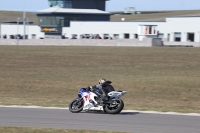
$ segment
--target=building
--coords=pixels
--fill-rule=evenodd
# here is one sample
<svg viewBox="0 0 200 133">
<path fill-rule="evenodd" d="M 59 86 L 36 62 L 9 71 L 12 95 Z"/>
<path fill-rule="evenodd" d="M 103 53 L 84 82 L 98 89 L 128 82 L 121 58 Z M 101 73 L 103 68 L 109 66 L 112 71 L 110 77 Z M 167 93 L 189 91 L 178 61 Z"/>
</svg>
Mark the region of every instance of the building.
<svg viewBox="0 0 200 133">
<path fill-rule="evenodd" d="M 45 33 L 45 38 L 53 37 L 57 37 L 57 38 L 61 37 L 62 33 L 62 28 L 65 27 L 70 27 L 70 21 L 110 21 L 110 13 L 106 12 L 105 11 L 105 6 L 106 0 L 49 0 L 49 4 L 50 8 L 39 11 L 36 13 L 39 19 L 39 26 L 41 27 L 41 31 Z"/>
<path fill-rule="evenodd" d="M 67 8 L 82 9 L 95 9 L 105 11 L 106 4 L 107 3 L 105 2 L 109 0 L 48 0 L 49 2 L 49 6 L 52 7 L 58 6 L 62 8 Z"/>
<path fill-rule="evenodd" d="M 79 39 L 81 34 L 99 34 L 103 38 L 104 36 L 108 36 L 115 37 L 119 39 L 136 39 L 140 38 L 138 36 L 145 32 L 146 28 L 150 28 L 151 26 L 155 26 L 157 32 L 156 33 L 156 37 L 161 38 L 162 38 L 166 41 L 175 42 L 185 42 L 189 41 L 194 42 L 199 42 L 200 40 L 200 29 L 199 25 L 200 21 L 200 16 L 190 16 L 185 17 L 174 17 L 168 18 L 167 17 L 166 22 L 109 22 L 95 21 L 97 22 L 91 21 L 71 21 L 70 23 L 70 27 L 62 27 L 62 32 L 61 34 L 67 36 L 65 37 L 72 38 L 71 34 L 76 34 Z M 14 35 L 19 34 L 23 35 L 24 29 L 23 25 L 19 25 L 19 26 L 11 24 L 2 24 L 1 27 L 1 35 Z M 30 40 L 34 38 L 38 39 L 43 38 L 45 37 L 45 33 L 41 31 L 41 30 L 40 26 L 35 25 L 31 25 L 26 28 L 27 34 Z M 149 36 L 155 37 L 155 35 L 154 34 L 150 35 L 149 33 Z M 141 26 L 143 26 L 143 30 L 141 32 Z"/>
<path fill-rule="evenodd" d="M 77 39 L 81 38 L 82 35 L 99 34 L 102 38 L 106 38 L 111 37 L 117 39 L 138 39 L 141 41 L 145 38 L 161 38 L 165 41 L 172 42 L 200 42 L 200 29 L 199 25 L 200 21 L 200 16 L 187 16 L 169 17 L 162 21 L 156 21 L 156 19 L 147 20 L 143 21 L 131 21 L 127 22 L 123 21 L 109 21 L 110 13 L 105 12 L 105 4 L 106 0 L 49 0 L 50 8 L 38 11 L 36 13 L 39 19 L 39 25 L 28 25 L 26 29 L 26 34 L 29 39 L 40 39 L 49 38 L 53 39 L 60 38 L 63 36 L 67 38 L 72 38 L 72 35 L 76 35 Z M 10 35 L 24 34 L 24 29 L 23 25 L 9 24 L 0 24 L 0 31 L 1 39 L 3 35 L 8 35 L 7 39 L 10 38 Z M 87 3 L 77 5 L 76 3 L 81 2 L 85 2 Z M 91 2 L 94 4 L 88 5 L 90 4 L 86 2 Z"/>
</svg>

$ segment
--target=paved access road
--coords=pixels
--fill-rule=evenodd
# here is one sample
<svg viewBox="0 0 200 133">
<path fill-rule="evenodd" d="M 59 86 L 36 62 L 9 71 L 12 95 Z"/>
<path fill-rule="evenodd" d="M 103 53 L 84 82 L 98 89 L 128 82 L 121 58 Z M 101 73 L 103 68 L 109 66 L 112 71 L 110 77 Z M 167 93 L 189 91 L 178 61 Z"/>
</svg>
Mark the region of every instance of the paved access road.
<svg viewBox="0 0 200 133">
<path fill-rule="evenodd" d="M 98 113 L 86 113 L 72 114 L 69 110 L 63 109 L 54 109 L 20 108 L 0 107 L 0 126 L 12 126 L 31 127 L 52 128 L 75 129 L 97 130 L 118 131 L 126 132 L 141 133 L 200 133 L 200 116 L 187 116 L 171 115 L 151 114 L 147 114 L 135 112 L 125 112 L 117 115 L 113 115 Z"/>
</svg>

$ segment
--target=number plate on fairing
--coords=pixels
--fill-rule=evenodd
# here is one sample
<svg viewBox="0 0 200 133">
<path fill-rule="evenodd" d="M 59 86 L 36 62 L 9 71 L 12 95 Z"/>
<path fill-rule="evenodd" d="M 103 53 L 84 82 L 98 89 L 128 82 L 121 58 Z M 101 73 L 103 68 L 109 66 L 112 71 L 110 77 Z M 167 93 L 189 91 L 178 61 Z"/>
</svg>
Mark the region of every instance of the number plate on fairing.
<svg viewBox="0 0 200 133">
<path fill-rule="evenodd" d="M 84 105 L 84 109 L 89 109 L 93 107 L 94 107 L 93 104 L 90 103 L 88 104 L 85 106 Z"/>
<path fill-rule="evenodd" d="M 121 96 L 121 92 L 111 92 L 107 94 L 109 95 L 107 96 L 114 97 L 120 97 Z"/>
</svg>

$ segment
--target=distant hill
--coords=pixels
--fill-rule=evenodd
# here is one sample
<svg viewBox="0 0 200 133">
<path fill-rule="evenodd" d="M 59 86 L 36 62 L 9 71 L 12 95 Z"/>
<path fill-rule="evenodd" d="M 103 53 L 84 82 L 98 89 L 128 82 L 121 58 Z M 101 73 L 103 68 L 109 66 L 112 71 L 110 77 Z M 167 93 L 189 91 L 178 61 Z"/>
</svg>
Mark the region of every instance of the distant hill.
<svg viewBox="0 0 200 133">
<path fill-rule="evenodd" d="M 121 12 L 117 12 L 111 13 L 114 15 L 111 15 L 111 21 L 121 21 L 121 18 L 125 18 L 125 21 L 136 21 L 134 20 L 141 21 L 165 21 L 165 18 L 169 17 L 182 16 L 200 16 L 200 10 L 182 10 L 178 11 L 159 11 L 161 12 L 157 11 L 158 12 L 149 11 L 149 14 L 147 11 L 143 14 L 128 14 L 130 15 L 123 14 L 119 13 Z"/>
<path fill-rule="evenodd" d="M 0 22 L 3 23 L 16 23 L 18 18 L 22 18 L 20 20 L 20 22 L 23 22 L 23 12 L 15 11 L 0 11 Z M 29 19 L 29 22 L 33 22 L 33 24 L 38 24 L 38 19 L 36 15 L 37 14 L 32 14 L 31 12 L 27 12 L 26 14 L 28 19 Z"/>
</svg>

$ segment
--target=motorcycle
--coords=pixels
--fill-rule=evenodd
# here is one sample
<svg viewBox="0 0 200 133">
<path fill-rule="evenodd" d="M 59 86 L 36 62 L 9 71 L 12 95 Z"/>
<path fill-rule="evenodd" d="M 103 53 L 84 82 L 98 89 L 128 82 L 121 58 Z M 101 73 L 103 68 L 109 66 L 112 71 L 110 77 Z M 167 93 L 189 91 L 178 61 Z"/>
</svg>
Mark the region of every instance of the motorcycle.
<svg viewBox="0 0 200 133">
<path fill-rule="evenodd" d="M 123 110 L 124 106 L 124 102 L 120 99 L 123 95 L 127 93 L 127 91 L 112 91 L 108 93 L 108 98 L 109 98 L 106 102 L 102 102 L 102 97 L 97 88 L 92 91 L 90 91 L 84 88 L 81 88 L 78 94 L 78 98 L 77 98 L 70 103 L 69 106 L 69 110 L 73 113 L 78 113 L 82 111 L 101 111 L 105 113 L 112 114 L 117 114 L 121 112 Z"/>
</svg>

